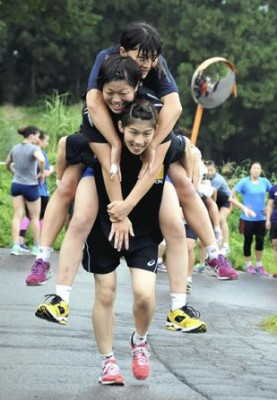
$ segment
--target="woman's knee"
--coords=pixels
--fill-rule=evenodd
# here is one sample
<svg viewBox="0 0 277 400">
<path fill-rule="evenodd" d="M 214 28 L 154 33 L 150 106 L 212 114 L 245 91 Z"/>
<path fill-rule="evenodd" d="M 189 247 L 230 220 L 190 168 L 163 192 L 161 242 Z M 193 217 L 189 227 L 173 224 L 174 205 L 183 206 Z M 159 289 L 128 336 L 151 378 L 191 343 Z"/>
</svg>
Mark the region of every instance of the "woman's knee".
<svg viewBox="0 0 277 400">
<path fill-rule="evenodd" d="M 140 292 L 138 292 L 134 293 L 134 304 L 135 308 L 141 310 L 141 312 L 146 312 L 153 308 L 155 304 L 155 296 L 153 292 L 149 292 L 145 293 L 142 291 Z"/>
<path fill-rule="evenodd" d="M 105 307 L 112 307 L 115 301 L 116 289 L 114 285 L 99 285 L 97 291 L 97 295 L 96 302 L 102 306 Z"/>
<path fill-rule="evenodd" d="M 87 214 L 84 213 L 82 214 L 73 215 L 68 228 L 72 234 L 80 236 L 83 236 L 87 237 L 92 227 L 93 222 L 93 218 L 92 217 L 93 213 Z"/>
<path fill-rule="evenodd" d="M 62 180 L 56 190 L 56 192 L 55 192 L 57 197 L 62 199 L 63 200 L 70 201 L 74 198 L 76 190 L 77 184 L 77 182 L 69 180 L 65 180 L 65 181 Z"/>
<path fill-rule="evenodd" d="M 167 243 L 171 240 L 183 242 L 185 239 L 185 230 L 184 225 L 181 219 L 179 219 L 175 220 L 171 219 L 171 223 L 167 224 L 161 224 L 161 230 L 164 238 Z"/>
</svg>

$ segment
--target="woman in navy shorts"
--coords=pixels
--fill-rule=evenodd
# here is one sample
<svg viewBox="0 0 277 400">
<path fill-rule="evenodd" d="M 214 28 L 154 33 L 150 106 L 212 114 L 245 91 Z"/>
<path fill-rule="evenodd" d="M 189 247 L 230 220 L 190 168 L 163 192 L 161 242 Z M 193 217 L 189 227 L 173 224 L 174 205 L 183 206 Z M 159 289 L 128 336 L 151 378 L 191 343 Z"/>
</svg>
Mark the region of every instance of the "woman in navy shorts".
<svg viewBox="0 0 277 400">
<path fill-rule="evenodd" d="M 6 162 L 7 169 L 13 174 L 13 178 L 11 188 L 11 193 L 13 200 L 13 209 L 12 230 L 13 246 L 10 253 L 16 255 L 21 255 L 22 251 L 19 244 L 20 223 L 25 211 L 25 204 L 30 216 L 34 245 L 39 246 L 40 224 L 39 226 L 40 203 L 40 198 L 38 186 L 38 182 L 44 180 L 44 170 L 45 162 L 44 157 L 40 148 L 37 144 L 39 139 L 39 129 L 34 126 L 28 126 L 23 128 L 18 129 L 18 133 L 24 137 L 23 141 L 13 147 L 8 156 Z"/>
</svg>

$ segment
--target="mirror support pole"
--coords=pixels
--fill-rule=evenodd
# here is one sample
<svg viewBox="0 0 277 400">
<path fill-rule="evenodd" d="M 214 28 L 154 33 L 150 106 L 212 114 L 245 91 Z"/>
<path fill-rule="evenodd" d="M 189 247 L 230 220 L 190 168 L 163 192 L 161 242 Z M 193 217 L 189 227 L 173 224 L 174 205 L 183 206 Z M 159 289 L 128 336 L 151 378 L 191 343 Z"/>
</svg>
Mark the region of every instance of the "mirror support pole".
<svg viewBox="0 0 277 400">
<path fill-rule="evenodd" d="M 191 137 L 191 143 L 195 145 L 196 145 L 198 135 L 201 121 L 203 112 L 203 106 L 199 104 L 198 103 L 197 107 L 194 120 Z"/>
</svg>

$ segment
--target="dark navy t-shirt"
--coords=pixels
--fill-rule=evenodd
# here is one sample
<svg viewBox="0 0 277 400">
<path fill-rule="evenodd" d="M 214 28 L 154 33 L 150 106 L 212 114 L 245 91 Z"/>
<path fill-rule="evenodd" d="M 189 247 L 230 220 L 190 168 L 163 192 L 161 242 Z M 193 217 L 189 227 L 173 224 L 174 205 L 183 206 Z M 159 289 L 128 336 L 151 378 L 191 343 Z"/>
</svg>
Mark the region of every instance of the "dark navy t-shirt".
<svg viewBox="0 0 277 400">
<path fill-rule="evenodd" d="M 154 92 L 157 97 L 161 99 L 165 96 L 169 94 L 174 92 L 178 92 L 178 88 L 174 79 L 169 69 L 165 60 L 162 56 L 158 56 L 158 62 L 156 67 L 151 69 L 146 78 L 142 80 L 142 84 L 149 89 Z M 101 66 L 105 60 L 107 58 L 112 55 L 119 54 L 119 46 L 115 46 L 101 51 L 97 55 L 89 77 L 88 86 L 87 90 L 98 88 L 97 83 L 97 79 Z"/>
</svg>

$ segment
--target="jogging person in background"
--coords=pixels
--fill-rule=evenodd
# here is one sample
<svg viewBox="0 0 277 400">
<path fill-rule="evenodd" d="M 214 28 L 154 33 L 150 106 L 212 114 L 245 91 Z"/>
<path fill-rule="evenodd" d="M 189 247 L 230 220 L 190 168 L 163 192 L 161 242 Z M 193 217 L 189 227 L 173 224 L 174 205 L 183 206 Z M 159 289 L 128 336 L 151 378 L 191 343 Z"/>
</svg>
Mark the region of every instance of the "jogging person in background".
<svg viewBox="0 0 277 400">
<path fill-rule="evenodd" d="M 262 170 L 260 162 L 253 162 L 250 167 L 250 172 L 248 177 L 240 179 L 234 187 L 233 191 L 234 197 L 238 193 L 242 195 L 242 203 L 246 206 L 254 211 L 255 215 L 253 218 L 242 213 L 241 217 L 240 229 L 244 236 L 244 242 L 243 249 L 246 265 L 246 271 L 252 275 L 257 274 L 265 276 L 269 275 L 262 263 L 263 250 L 264 246 L 264 239 L 266 232 L 266 192 L 269 192 L 272 186 L 268 179 L 261 177 Z M 255 251 L 256 261 L 254 265 L 251 264 L 251 246 L 255 235 Z"/>
<path fill-rule="evenodd" d="M 45 175 L 45 179 L 43 182 L 39 182 L 39 192 L 41 200 L 40 218 L 40 230 L 42 226 L 45 210 L 49 200 L 50 195 L 47 183 L 47 178 L 52 175 L 54 171 L 54 167 L 50 166 L 48 157 L 45 149 L 48 145 L 49 141 L 49 136 L 41 130 L 40 131 L 38 143 L 39 146 L 42 150 L 43 155 L 45 159 L 45 170 L 44 168 Z M 25 238 L 26 232 L 30 223 L 28 209 L 26 209 L 26 214 L 21 222 L 20 229 L 20 246 L 25 253 L 30 253 L 29 249 L 25 243 Z M 39 247 L 32 247 L 32 255 L 37 255 Z"/>
<path fill-rule="evenodd" d="M 6 164 L 7 169 L 13 174 L 13 178 L 11 188 L 11 193 L 13 200 L 13 211 L 12 230 L 13 246 L 10 253 L 14 255 L 19 255 L 23 254 L 20 244 L 19 234 L 20 230 L 20 223 L 23 217 L 26 205 L 30 216 L 33 239 L 33 243 L 36 248 L 39 244 L 39 236 L 40 232 L 39 217 L 41 203 L 39 194 L 38 183 L 43 182 L 45 178 L 44 173 L 45 161 L 40 147 L 37 145 L 40 133 L 39 129 L 34 126 L 28 126 L 23 128 L 18 129 L 18 133 L 24 137 L 23 142 L 14 146 L 7 157 Z"/>
</svg>

